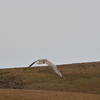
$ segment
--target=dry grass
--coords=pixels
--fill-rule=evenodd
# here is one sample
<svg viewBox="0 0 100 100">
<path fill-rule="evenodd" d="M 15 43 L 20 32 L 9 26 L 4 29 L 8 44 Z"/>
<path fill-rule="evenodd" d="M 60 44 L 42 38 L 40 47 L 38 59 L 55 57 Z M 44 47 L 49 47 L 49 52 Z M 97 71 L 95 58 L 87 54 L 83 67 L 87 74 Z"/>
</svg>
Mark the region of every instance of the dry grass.
<svg viewBox="0 0 100 100">
<path fill-rule="evenodd" d="M 100 100 L 100 95 L 94 94 L 77 93 L 67 92 L 61 92 L 49 91 L 35 90 L 24 90 L 20 89 L 22 90 L 18 89 L 1 89 L 0 92 L 0 100 Z"/>
</svg>

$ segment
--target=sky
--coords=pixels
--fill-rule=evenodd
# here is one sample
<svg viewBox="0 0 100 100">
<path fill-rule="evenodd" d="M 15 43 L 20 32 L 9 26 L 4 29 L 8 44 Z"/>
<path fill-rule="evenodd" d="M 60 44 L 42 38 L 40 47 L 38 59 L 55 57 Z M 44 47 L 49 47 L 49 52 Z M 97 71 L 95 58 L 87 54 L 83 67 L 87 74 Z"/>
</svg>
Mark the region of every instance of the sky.
<svg viewBox="0 0 100 100">
<path fill-rule="evenodd" d="M 100 61 L 100 44 L 99 46 L 100 40 L 100 0 L 0 0 L 0 66 L 1 68 L 10 67 L 14 67 L 27 66 L 34 61 L 41 58 L 46 58 L 50 60 L 56 64 L 61 64 L 74 63 L 85 62 Z"/>
</svg>

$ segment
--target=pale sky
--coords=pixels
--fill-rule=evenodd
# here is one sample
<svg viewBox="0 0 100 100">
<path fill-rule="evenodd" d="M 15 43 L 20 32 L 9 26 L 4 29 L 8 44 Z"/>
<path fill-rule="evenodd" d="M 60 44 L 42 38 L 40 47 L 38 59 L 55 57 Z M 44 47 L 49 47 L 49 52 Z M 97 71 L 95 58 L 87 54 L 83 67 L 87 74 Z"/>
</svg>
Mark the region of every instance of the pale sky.
<svg viewBox="0 0 100 100">
<path fill-rule="evenodd" d="M 0 66 L 1 68 L 8 67 L 29 66 L 28 65 L 35 60 L 42 58 L 46 58 L 52 61 L 56 64 L 62 64 L 84 62 L 99 61 L 100 59 L 100 44 L 99 46 L 100 40 L 100 0 L 0 0 Z"/>
</svg>

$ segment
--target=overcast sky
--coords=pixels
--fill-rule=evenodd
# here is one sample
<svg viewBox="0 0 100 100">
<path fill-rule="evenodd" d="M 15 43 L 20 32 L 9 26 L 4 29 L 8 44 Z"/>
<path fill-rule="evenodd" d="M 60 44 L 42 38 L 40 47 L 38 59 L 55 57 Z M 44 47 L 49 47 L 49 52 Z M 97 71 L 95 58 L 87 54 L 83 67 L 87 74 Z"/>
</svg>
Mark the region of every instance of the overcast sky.
<svg viewBox="0 0 100 100">
<path fill-rule="evenodd" d="M 26 66 L 35 60 L 42 58 L 46 58 L 52 61 L 57 64 L 70 63 L 86 62 L 91 61 L 99 61 L 100 59 L 100 6 L 100 0 L 0 0 L 0 67 L 9 67 Z"/>
</svg>

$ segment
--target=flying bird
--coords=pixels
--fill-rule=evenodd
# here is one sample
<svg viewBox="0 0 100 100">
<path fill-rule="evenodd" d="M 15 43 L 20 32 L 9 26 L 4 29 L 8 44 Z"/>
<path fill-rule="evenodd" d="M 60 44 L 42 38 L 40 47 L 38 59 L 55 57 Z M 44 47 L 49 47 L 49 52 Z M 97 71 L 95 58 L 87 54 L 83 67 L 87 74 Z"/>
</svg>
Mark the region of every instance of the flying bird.
<svg viewBox="0 0 100 100">
<path fill-rule="evenodd" d="M 57 66 L 50 61 L 46 59 L 40 59 L 38 60 L 37 60 L 28 66 L 29 68 L 33 66 L 31 65 L 38 64 L 46 64 L 51 67 L 52 67 L 52 68 L 58 76 L 62 77 L 62 75 L 60 71 L 58 70 Z"/>
</svg>

